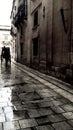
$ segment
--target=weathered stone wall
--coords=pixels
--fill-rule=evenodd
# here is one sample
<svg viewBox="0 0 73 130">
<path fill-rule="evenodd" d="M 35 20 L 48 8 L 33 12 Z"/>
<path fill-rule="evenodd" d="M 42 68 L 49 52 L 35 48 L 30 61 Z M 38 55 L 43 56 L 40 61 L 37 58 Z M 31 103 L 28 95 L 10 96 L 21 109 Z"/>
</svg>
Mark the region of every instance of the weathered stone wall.
<svg viewBox="0 0 73 130">
<path fill-rule="evenodd" d="M 71 55 L 70 55 L 72 47 L 72 34 L 73 30 L 72 25 L 72 10 L 73 12 L 72 5 L 72 0 L 35 0 L 30 1 L 28 0 L 28 16 L 26 21 L 24 21 L 24 27 L 23 25 L 24 33 L 24 50 L 23 59 L 24 64 L 28 64 L 29 65 L 34 66 L 34 68 L 37 68 L 41 70 L 41 69 L 45 71 L 46 69 L 49 70 L 50 65 L 51 67 L 51 69 L 58 72 L 58 71 L 62 72 L 63 71 L 59 68 L 65 66 L 71 63 Z M 38 42 L 39 46 L 38 51 L 38 55 L 34 57 L 33 54 L 33 39 L 35 38 L 38 37 Z M 38 9 L 38 24 L 35 28 L 34 25 L 34 14 Z"/>
<path fill-rule="evenodd" d="M 70 30 L 71 24 L 70 26 L 71 20 L 70 22 L 71 18 L 71 0 L 59 0 L 59 1 L 57 0 L 52 1 L 54 2 L 53 18 L 53 62 L 55 65 L 68 64 L 68 56 L 70 49 Z M 62 14 L 61 13 L 61 8 L 63 11 L 64 19 L 63 18 Z M 63 21 L 63 19 L 64 20 L 64 24 Z M 65 28 L 64 26 L 65 23 Z"/>
<path fill-rule="evenodd" d="M 28 47 L 27 48 L 26 50 L 28 50 L 27 59 L 29 59 L 34 62 L 33 59 L 33 52 L 32 39 L 38 36 L 39 38 L 39 54 L 37 58 L 38 63 L 39 61 L 40 66 L 44 64 L 46 67 L 46 60 L 48 63 L 51 62 L 56 66 L 61 66 L 61 64 L 68 64 L 69 62 L 70 43 L 70 37 L 71 19 L 71 0 L 45 0 L 47 1 L 41 0 L 37 0 L 35 1 L 28 1 L 28 20 L 27 24 L 28 28 L 27 30 L 28 38 L 26 38 L 26 42 Z M 33 23 L 34 13 L 37 9 L 38 11 L 38 25 L 36 29 L 33 28 Z M 45 16 L 43 16 L 43 10 L 45 6 Z M 64 20 L 62 16 L 62 15 L 61 10 L 63 10 Z M 65 23 L 65 27 L 64 25 Z"/>
</svg>

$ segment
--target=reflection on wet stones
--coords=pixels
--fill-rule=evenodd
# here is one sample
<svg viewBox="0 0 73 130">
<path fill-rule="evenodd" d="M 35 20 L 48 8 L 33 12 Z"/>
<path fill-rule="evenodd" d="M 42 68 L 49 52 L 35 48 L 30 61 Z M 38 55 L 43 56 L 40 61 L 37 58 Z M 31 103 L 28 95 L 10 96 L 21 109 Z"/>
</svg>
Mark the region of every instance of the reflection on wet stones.
<svg viewBox="0 0 73 130">
<path fill-rule="evenodd" d="M 26 101 L 39 100 L 40 100 L 40 96 L 36 93 L 38 92 L 30 92 L 26 93 L 22 93 L 18 95 L 20 99 L 20 100 L 25 102 Z"/>
<path fill-rule="evenodd" d="M 14 109 L 13 112 L 14 114 L 20 116 L 18 115 L 22 115 L 20 114 L 24 115 L 25 119 L 29 119 L 29 116 L 27 110 L 20 110 Z"/>
<path fill-rule="evenodd" d="M 39 116 L 41 117 L 37 117 L 35 118 L 39 126 L 40 125 L 47 125 L 45 124 L 51 125 L 52 124 L 49 120 L 48 116 Z"/>
<path fill-rule="evenodd" d="M 4 86 L 4 87 L 8 87 L 17 86 L 15 87 L 26 85 L 28 83 L 24 82 L 17 82 L 19 83 L 14 82 L 16 83 L 11 83 Z"/>
<path fill-rule="evenodd" d="M 28 84 L 25 82 L 21 82 L 19 83 L 12 84 L 12 86 L 22 85 L 21 86 Z"/>
</svg>

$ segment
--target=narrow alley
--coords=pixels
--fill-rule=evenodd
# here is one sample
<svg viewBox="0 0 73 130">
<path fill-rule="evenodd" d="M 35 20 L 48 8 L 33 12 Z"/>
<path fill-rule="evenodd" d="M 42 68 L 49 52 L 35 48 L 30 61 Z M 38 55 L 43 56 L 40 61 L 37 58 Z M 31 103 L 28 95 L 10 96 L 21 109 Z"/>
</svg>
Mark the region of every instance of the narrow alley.
<svg viewBox="0 0 73 130">
<path fill-rule="evenodd" d="M 10 65 L 6 68 L 4 64 L 3 63 L 0 67 L 0 130 L 73 130 L 73 90 L 70 85 L 51 77 L 34 70 L 27 67 L 18 63 L 11 63 L 11 67 Z"/>
</svg>

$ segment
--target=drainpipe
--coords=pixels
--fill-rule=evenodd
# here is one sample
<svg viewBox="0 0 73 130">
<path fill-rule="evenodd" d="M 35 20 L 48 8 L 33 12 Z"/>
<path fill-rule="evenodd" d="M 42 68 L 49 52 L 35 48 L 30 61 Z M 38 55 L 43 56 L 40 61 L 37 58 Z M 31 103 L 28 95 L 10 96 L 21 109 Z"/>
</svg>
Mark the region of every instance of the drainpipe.
<svg viewBox="0 0 73 130">
<path fill-rule="evenodd" d="M 71 1 L 71 23 L 70 27 L 71 25 L 70 32 L 70 68 L 72 71 L 72 76 L 73 78 L 73 73 L 72 60 L 72 0 Z"/>
<path fill-rule="evenodd" d="M 50 66 L 50 68 L 53 62 L 53 24 L 54 10 L 54 1 L 52 0 L 52 28 L 51 32 L 52 30 L 51 39 L 51 51 L 50 56 L 51 54 L 50 61 L 48 61 L 48 11 L 47 14 L 47 18 L 46 31 L 46 73 L 49 73 L 47 72 L 48 70 L 48 66 Z"/>
<path fill-rule="evenodd" d="M 72 0 L 71 1 L 71 22 L 70 35 L 70 67 L 72 63 L 72 59 L 71 61 L 72 57 L 71 59 L 72 47 Z"/>
<path fill-rule="evenodd" d="M 53 37 L 54 25 L 54 0 L 52 0 L 52 35 L 51 48 L 51 60 L 53 66 Z"/>
<path fill-rule="evenodd" d="M 46 30 L 46 74 L 48 70 L 48 11 L 47 13 L 47 17 Z"/>
</svg>

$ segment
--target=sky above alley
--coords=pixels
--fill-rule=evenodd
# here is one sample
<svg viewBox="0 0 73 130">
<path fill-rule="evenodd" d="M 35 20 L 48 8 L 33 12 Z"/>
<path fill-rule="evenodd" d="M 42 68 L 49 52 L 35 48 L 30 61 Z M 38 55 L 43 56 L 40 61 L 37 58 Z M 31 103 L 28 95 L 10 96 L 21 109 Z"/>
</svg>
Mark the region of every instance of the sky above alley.
<svg viewBox="0 0 73 130">
<path fill-rule="evenodd" d="M 10 27 L 11 23 L 10 18 L 12 6 L 12 1 L 14 0 L 0 0 L 0 25 L 7 25 L 8 26 L 9 25 Z"/>
</svg>

